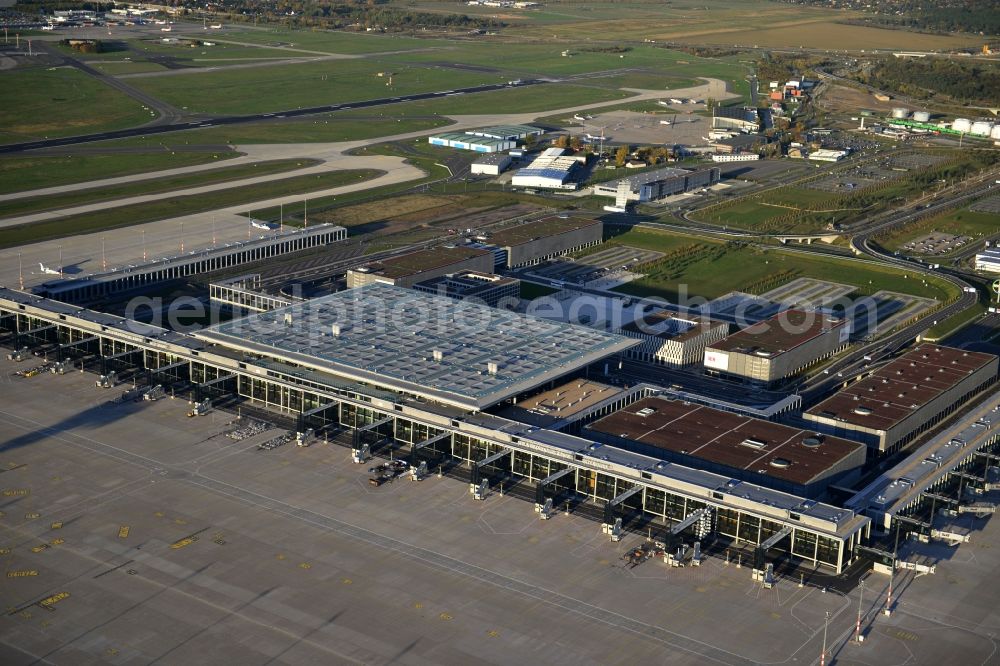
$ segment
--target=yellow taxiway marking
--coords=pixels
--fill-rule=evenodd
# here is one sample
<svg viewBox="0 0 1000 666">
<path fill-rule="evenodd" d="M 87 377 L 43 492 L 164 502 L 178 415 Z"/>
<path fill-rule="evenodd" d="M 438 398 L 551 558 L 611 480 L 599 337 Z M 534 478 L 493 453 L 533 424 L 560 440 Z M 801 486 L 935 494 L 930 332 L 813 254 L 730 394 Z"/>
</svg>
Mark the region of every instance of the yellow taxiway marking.
<svg viewBox="0 0 1000 666">
<path fill-rule="evenodd" d="M 118 534 L 118 538 L 122 539 L 127 538 L 130 532 L 130 526 L 126 525 L 119 526 Z"/>
<path fill-rule="evenodd" d="M 440 612 L 439 618 L 444 621 L 449 621 L 453 619 L 452 615 L 446 612 L 442 612 L 441 614 Z"/>
<path fill-rule="evenodd" d="M 192 536 L 181 539 L 174 543 L 170 545 L 170 549 L 178 549 L 183 548 L 193 543 L 198 540 L 198 536 Z"/>
<path fill-rule="evenodd" d="M 20 497 L 30 495 L 30 489 L 26 488 L 13 488 L 9 489 L 4 489 L 1 494 L 5 497 Z"/>
<path fill-rule="evenodd" d="M 44 599 L 38 602 L 38 605 L 49 610 L 55 604 L 71 596 L 68 592 L 61 592 Z"/>
<path fill-rule="evenodd" d="M 303 569 L 307 569 L 306 570 L 310 569 L 312 565 L 307 562 L 303 562 L 298 565 L 298 566 Z"/>
<path fill-rule="evenodd" d="M 57 521 L 52 523 L 51 522 L 50 529 L 54 530 L 62 528 L 64 523 L 61 521 Z"/>
<path fill-rule="evenodd" d="M 29 520 L 33 520 L 39 518 L 41 514 L 36 512 L 30 512 L 25 514 L 25 519 Z"/>
<path fill-rule="evenodd" d="M 38 576 L 38 570 L 15 570 L 13 571 L 7 571 L 6 574 L 7 578 L 12 578 L 29 577 Z"/>
</svg>

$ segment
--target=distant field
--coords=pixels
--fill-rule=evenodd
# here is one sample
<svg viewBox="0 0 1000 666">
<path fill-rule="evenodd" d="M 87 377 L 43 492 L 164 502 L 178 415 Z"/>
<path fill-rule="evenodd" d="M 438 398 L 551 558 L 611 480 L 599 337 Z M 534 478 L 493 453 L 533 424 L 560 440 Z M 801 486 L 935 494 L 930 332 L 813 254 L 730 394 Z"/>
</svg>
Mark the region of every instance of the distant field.
<svg viewBox="0 0 1000 666">
<path fill-rule="evenodd" d="M 307 193 L 348 184 L 375 177 L 379 173 L 369 170 L 330 171 L 323 174 L 293 177 L 255 185 L 232 188 L 204 194 L 186 196 L 146 203 L 117 207 L 85 214 L 58 218 L 53 220 L 21 225 L 0 229 L 0 247 L 8 247 L 68 236 L 118 228 L 251 202 L 272 197 Z"/>
<path fill-rule="evenodd" d="M 113 61 L 109 61 L 89 62 L 90 65 L 102 73 L 114 76 L 126 74 L 151 73 L 152 72 L 167 71 L 165 67 L 157 63 L 145 61 L 128 61 L 117 60 Z"/>
<path fill-rule="evenodd" d="M 580 105 L 627 98 L 633 93 L 581 85 L 565 84 L 541 84 L 528 87 L 507 89 L 497 91 L 469 94 L 441 99 L 403 103 L 392 107 L 392 113 L 398 113 L 402 117 L 413 114 L 423 115 L 433 113 L 452 115 L 502 113 L 520 113 L 541 112 Z"/>
<path fill-rule="evenodd" d="M 3 73 L 4 96 L 0 109 L 0 144 L 97 132 L 139 125 L 153 119 L 140 103 L 73 68 L 62 67 L 53 69 L 20 69 Z"/>
<path fill-rule="evenodd" d="M 410 67 L 404 65 L 367 60 L 338 60 L 281 66 L 266 66 L 234 70 L 221 69 L 213 72 L 171 76 L 130 78 L 130 84 L 191 113 L 247 114 L 281 110 L 476 85 L 495 81 L 495 77 L 476 72 Z M 378 78 L 377 72 L 394 72 L 392 87 L 387 76 Z"/>
<path fill-rule="evenodd" d="M 662 281 L 645 278 L 618 287 L 615 291 L 642 296 L 659 296 L 674 301 L 686 289 L 687 294 L 712 299 L 734 290 L 746 290 L 776 274 L 786 275 L 781 284 L 799 277 L 810 277 L 856 285 L 862 293 L 872 293 L 883 289 L 946 301 L 955 295 L 954 288 L 944 282 L 932 281 L 925 286 L 919 278 L 905 276 L 904 272 L 862 263 L 780 250 L 764 250 L 752 247 L 731 247 L 720 257 L 708 256 L 685 266 L 670 280 Z M 718 243 L 699 238 L 646 230 L 632 230 L 614 237 L 611 243 L 670 253 L 686 245 L 695 244 L 708 247 L 720 247 Z"/>
<path fill-rule="evenodd" d="M 225 150 L 216 152 L 170 152 L 87 154 L 56 156 L 44 156 L 29 154 L 13 157 L 8 156 L 0 157 L 0 193 L 17 192 L 68 184 L 194 165 L 224 160 L 237 156 L 235 152 Z"/>
<path fill-rule="evenodd" d="M 793 26 L 758 29 L 731 28 L 714 31 L 671 35 L 671 40 L 696 44 L 706 44 L 774 47 L 803 47 L 835 50 L 884 49 L 935 50 L 978 45 L 983 40 L 969 36 L 936 35 L 852 25 L 830 21 L 816 21 Z"/>
<path fill-rule="evenodd" d="M 273 29 L 275 30 L 250 30 L 243 32 L 226 32 L 220 39 L 236 42 L 243 42 L 265 46 L 279 46 L 344 54 L 366 54 L 430 48 L 450 45 L 446 40 L 418 39 L 394 35 L 362 34 L 335 31 Z"/>
<path fill-rule="evenodd" d="M 41 211 L 56 211 L 63 208 L 142 195 L 159 193 L 265 175 L 291 171 L 320 163 L 316 160 L 298 159 L 285 159 L 222 167 L 207 171 L 141 180 L 129 183 L 70 191 L 64 193 L 34 198 L 20 198 L 5 202 L 0 201 L 0 217 L 18 216 Z"/>
</svg>

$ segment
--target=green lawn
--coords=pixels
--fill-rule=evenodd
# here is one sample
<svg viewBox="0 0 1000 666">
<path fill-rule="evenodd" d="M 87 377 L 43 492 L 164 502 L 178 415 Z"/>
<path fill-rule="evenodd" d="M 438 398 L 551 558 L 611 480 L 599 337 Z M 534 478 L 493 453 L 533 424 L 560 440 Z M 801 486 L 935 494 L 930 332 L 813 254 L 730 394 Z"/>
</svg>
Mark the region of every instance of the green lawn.
<svg viewBox="0 0 1000 666">
<path fill-rule="evenodd" d="M 908 242 L 936 231 L 961 236 L 968 236 L 978 239 L 991 236 L 1000 232 L 1000 216 L 991 213 L 971 211 L 967 208 L 948 212 L 904 227 L 885 240 L 885 247 L 894 250 L 899 249 Z"/>
<path fill-rule="evenodd" d="M 365 59 L 361 60 L 341 60 L 241 69 L 222 69 L 206 73 L 194 72 L 171 76 L 138 77 L 129 79 L 130 84 L 189 112 L 228 114 L 247 114 L 282 110 L 477 85 L 496 81 L 496 77 L 477 72 L 411 66 Z M 393 72 L 391 87 L 388 76 L 378 77 L 377 72 Z"/>
<path fill-rule="evenodd" d="M 29 153 L 22 155 L 0 157 L 0 194 L 25 191 L 68 184 L 149 172 L 225 160 L 237 156 L 235 152 L 225 150 L 221 151 L 175 152 L 166 151 L 127 153 L 89 154 L 57 156 L 45 156 Z"/>
<path fill-rule="evenodd" d="M 307 193 L 357 182 L 377 176 L 377 172 L 366 170 L 350 170 L 295 177 L 197 195 L 186 196 L 154 202 L 113 208 L 96 212 L 0 229 L 0 247 L 8 247 L 79 234 L 91 233 L 241 204 L 272 197 Z"/>
<path fill-rule="evenodd" d="M 676 279 L 666 282 L 645 278 L 617 287 L 618 292 L 644 296 L 658 296 L 674 301 L 682 294 L 712 299 L 734 290 L 746 290 L 776 274 L 785 275 L 780 284 L 801 276 L 856 285 L 861 293 L 871 294 L 882 289 L 945 301 L 956 295 L 955 288 L 942 281 L 933 279 L 925 286 L 922 279 L 891 268 L 853 261 L 795 252 L 746 246 L 730 246 L 721 258 L 710 257 L 687 265 Z M 706 239 L 654 231 L 636 230 L 618 235 L 608 242 L 668 253 L 686 245 L 697 244 L 712 247 L 720 244 Z"/>
<path fill-rule="evenodd" d="M 218 169 L 188 174 L 142 180 L 132 183 L 86 189 L 41 197 L 16 199 L 0 203 L 0 217 L 7 217 L 74 206 L 147 194 L 159 193 L 207 185 L 251 177 L 290 171 L 320 163 L 316 160 L 300 159 L 286 159 L 224 167 Z"/>
<path fill-rule="evenodd" d="M 235 42 L 242 42 L 264 46 L 280 46 L 325 52 L 333 54 L 368 54 L 440 47 L 447 47 L 452 43 L 445 40 L 434 40 L 407 38 L 396 35 L 362 34 L 317 30 L 298 30 L 275 29 L 266 31 L 226 32 L 218 38 Z"/>
<path fill-rule="evenodd" d="M 529 113 L 550 111 L 555 109 L 626 98 L 632 93 L 589 86 L 560 83 L 553 83 L 457 96 L 433 100 L 409 102 L 392 107 L 394 113 L 401 115 L 436 113 L 454 115 L 488 113 L 492 111 L 507 113 Z"/>
<path fill-rule="evenodd" d="M 135 126 L 151 120 L 150 112 L 137 102 L 76 69 L 62 67 L 49 69 L 32 68 L 3 72 L 4 98 L 0 108 L 0 143 L 9 143 L 90 133 Z"/>
</svg>

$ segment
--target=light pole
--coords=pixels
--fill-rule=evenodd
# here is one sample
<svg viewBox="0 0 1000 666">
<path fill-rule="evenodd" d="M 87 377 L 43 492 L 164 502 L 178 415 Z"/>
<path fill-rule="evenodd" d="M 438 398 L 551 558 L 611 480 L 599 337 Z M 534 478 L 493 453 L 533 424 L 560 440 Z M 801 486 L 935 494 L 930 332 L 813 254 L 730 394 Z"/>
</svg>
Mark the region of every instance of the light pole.
<svg viewBox="0 0 1000 666">
<path fill-rule="evenodd" d="M 855 641 L 859 644 L 861 643 L 861 625 L 862 611 L 864 587 L 864 581 L 860 581 L 860 587 L 859 602 L 857 618 Z"/>
<path fill-rule="evenodd" d="M 898 554 L 898 547 L 899 535 L 901 524 L 897 518 L 897 526 L 893 556 L 890 573 L 890 578 L 886 603 L 884 614 L 887 616 L 891 615 L 892 601 L 892 592 L 894 576 Z"/>
<path fill-rule="evenodd" d="M 830 616 L 830 612 L 828 610 L 825 614 L 825 618 L 823 639 L 823 643 L 820 662 L 820 666 L 825 666 L 827 636 L 828 624 Z"/>
</svg>

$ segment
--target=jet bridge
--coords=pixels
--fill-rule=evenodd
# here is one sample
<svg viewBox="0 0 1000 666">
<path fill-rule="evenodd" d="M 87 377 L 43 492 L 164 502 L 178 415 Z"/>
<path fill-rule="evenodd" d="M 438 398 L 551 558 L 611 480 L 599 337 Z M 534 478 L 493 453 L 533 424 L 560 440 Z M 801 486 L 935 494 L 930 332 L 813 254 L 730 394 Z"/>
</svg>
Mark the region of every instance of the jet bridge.
<svg viewBox="0 0 1000 666">
<path fill-rule="evenodd" d="M 626 490 L 607 502 L 604 508 L 604 525 L 614 525 L 617 517 L 617 507 L 619 506 L 629 498 L 643 491 L 643 486 L 637 485 L 627 490 Z"/>
<path fill-rule="evenodd" d="M 765 570 L 765 556 L 767 551 L 792 534 L 793 527 L 788 525 L 783 526 L 783 527 L 757 546 L 754 551 L 754 564 L 753 569 L 757 572 L 761 572 Z"/>
<path fill-rule="evenodd" d="M 574 469 L 570 468 L 559 470 L 551 474 L 538 482 L 536 486 L 536 504 L 544 504 L 546 501 L 545 491 L 548 486 L 552 486 L 556 481 L 568 475 L 573 473 Z"/>
<path fill-rule="evenodd" d="M 482 468 L 499 460 L 504 457 L 513 454 L 513 449 L 507 448 L 485 458 L 483 460 L 474 462 L 472 469 L 470 482 L 474 485 L 478 485 L 482 478 Z"/>
</svg>

